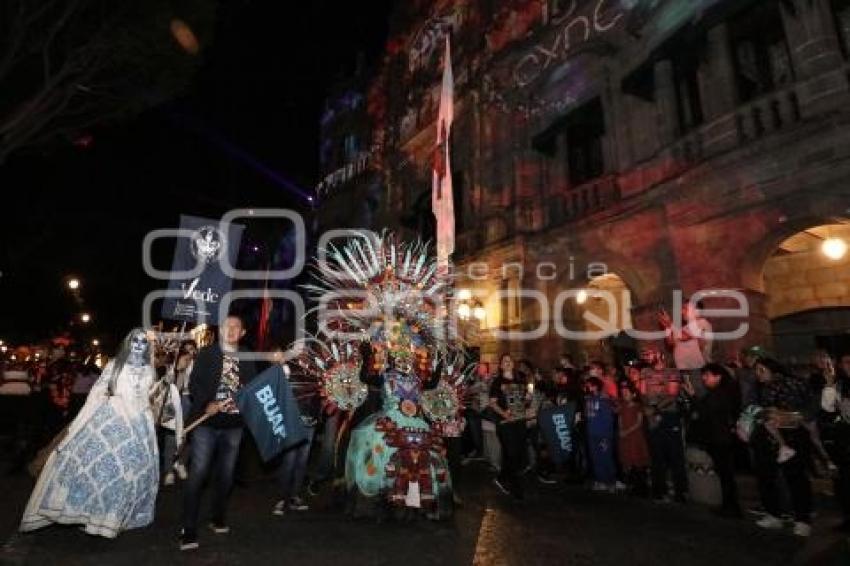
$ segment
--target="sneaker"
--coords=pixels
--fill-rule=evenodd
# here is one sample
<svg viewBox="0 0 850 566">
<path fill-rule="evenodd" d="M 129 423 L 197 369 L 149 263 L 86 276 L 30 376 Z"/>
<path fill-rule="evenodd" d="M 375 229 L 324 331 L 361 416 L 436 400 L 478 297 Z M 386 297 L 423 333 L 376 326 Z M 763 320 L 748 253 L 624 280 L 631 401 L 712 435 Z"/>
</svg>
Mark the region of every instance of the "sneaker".
<svg viewBox="0 0 850 566">
<path fill-rule="evenodd" d="M 802 522 L 795 522 L 793 529 L 793 535 L 801 537 L 809 537 L 811 534 L 812 528 L 809 524 Z"/>
<path fill-rule="evenodd" d="M 764 517 L 756 522 L 756 525 L 762 528 L 772 530 L 780 530 L 783 526 L 783 522 L 778 518 L 767 513 Z"/>
<path fill-rule="evenodd" d="M 194 533 L 190 533 L 182 529 L 179 540 L 179 547 L 181 551 L 194 550 L 199 548 L 199 545 L 197 535 Z"/>
<path fill-rule="evenodd" d="M 504 494 L 506 495 L 510 495 L 510 490 L 508 490 L 506 486 L 505 487 L 497 477 L 493 481 L 494 485 Z"/>
<path fill-rule="evenodd" d="M 188 473 L 185 466 L 182 463 L 178 462 L 174 464 L 173 468 L 176 473 L 178 478 L 182 481 L 185 481 L 188 477 Z"/>
<path fill-rule="evenodd" d="M 309 506 L 299 497 L 294 497 L 290 499 L 289 505 L 289 509 L 293 511 L 305 511 L 309 510 Z"/>
<path fill-rule="evenodd" d="M 475 451 L 474 451 L 464 456 L 461 462 L 464 466 L 474 462 L 480 462 L 486 460 L 482 455 Z"/>
<path fill-rule="evenodd" d="M 761 506 L 757 505 L 752 507 L 747 507 L 746 512 L 754 516 L 758 517 L 762 517 L 767 514 Z"/>
<path fill-rule="evenodd" d="M 223 522 L 219 521 L 214 521 L 209 524 L 209 528 L 216 534 L 226 534 L 230 533 L 230 527 Z"/>
<path fill-rule="evenodd" d="M 276 516 L 284 516 L 286 511 L 286 500 L 280 500 L 273 506 L 272 514 Z"/>
<path fill-rule="evenodd" d="M 796 453 L 794 449 L 786 446 L 782 446 L 779 451 L 777 458 L 777 462 L 781 464 L 786 462 L 793 458 Z"/>
<path fill-rule="evenodd" d="M 550 476 L 545 474 L 538 474 L 537 477 L 538 481 L 541 483 L 549 485 L 555 484 L 558 482 Z"/>
<path fill-rule="evenodd" d="M 317 481 L 309 481 L 307 487 L 307 492 L 310 497 L 316 497 L 319 495 L 321 487 L 321 482 Z"/>
<path fill-rule="evenodd" d="M 164 478 L 163 482 L 164 486 L 172 486 L 175 482 L 175 476 L 173 472 L 168 472 L 164 477 Z"/>
</svg>

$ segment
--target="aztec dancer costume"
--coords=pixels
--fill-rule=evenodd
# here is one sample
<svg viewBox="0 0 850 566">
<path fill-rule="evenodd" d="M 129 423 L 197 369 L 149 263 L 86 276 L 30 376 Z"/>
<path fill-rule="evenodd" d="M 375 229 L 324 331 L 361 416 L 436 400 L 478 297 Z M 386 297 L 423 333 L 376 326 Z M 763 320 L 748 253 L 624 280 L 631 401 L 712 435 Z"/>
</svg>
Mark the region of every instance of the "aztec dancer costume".
<svg viewBox="0 0 850 566">
<path fill-rule="evenodd" d="M 448 286 L 424 244 L 398 245 L 390 234 L 373 241 L 356 239 L 340 250 L 331 246 L 327 251 L 328 261 L 316 276 L 319 284 L 306 286 L 329 314 L 320 324 L 319 337 L 311 340 L 303 360 L 321 380 L 324 396 L 342 410 L 353 411 L 367 399 L 367 385 L 381 388 L 383 407 L 367 417 L 352 430 L 345 463 L 345 479 L 355 513 L 369 512 L 387 504 L 397 509 L 418 510 L 435 519 L 450 515 L 452 503 L 451 483 L 442 441 L 443 427 L 455 422 L 460 409 L 459 389 L 465 378 L 461 348 L 446 338 L 445 300 Z"/>
</svg>

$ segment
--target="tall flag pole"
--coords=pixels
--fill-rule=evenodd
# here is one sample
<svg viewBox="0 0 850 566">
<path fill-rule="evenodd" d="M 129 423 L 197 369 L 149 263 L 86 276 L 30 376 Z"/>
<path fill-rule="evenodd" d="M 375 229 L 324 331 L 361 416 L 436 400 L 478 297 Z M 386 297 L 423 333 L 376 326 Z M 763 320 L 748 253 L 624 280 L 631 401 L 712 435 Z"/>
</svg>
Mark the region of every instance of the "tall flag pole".
<svg viewBox="0 0 850 566">
<path fill-rule="evenodd" d="M 432 211 L 436 218 L 437 228 L 437 257 L 438 271 L 448 273 L 449 259 L 455 248 L 455 221 L 450 159 L 450 136 L 454 113 L 453 98 L 453 78 L 450 48 L 450 34 L 447 33 L 441 94 L 437 126 L 437 135 L 434 152 L 432 195 Z"/>
</svg>

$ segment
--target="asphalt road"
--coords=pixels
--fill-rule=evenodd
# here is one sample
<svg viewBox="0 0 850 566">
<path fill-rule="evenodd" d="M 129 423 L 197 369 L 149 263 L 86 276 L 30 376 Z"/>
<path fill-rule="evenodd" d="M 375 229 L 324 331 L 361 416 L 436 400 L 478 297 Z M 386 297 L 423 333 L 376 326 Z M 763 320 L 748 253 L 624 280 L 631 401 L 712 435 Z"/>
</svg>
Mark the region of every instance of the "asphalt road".
<svg viewBox="0 0 850 566">
<path fill-rule="evenodd" d="M 272 482 L 262 480 L 236 487 L 231 502 L 230 535 L 201 532 L 201 549 L 180 553 L 176 539 L 180 510 L 179 487 L 162 488 L 155 523 L 151 527 L 122 534 L 117 540 L 111 541 L 85 535 L 73 527 L 53 527 L 22 536 L 14 532 L 33 482 L 27 476 L 15 475 L 0 478 L 0 540 L 6 541 L 0 552 L 0 564 L 70 565 L 239 565 L 258 566 L 267 564 L 356 566 L 360 565 L 441 566 L 465 565 L 664 566 L 773 566 L 792 564 L 825 566 L 850 564 L 848 540 L 833 533 L 830 527 L 838 518 L 833 509 L 823 507 L 815 526 L 815 535 L 808 541 L 797 540 L 789 533 L 762 532 L 749 520 L 718 519 L 700 505 L 655 504 L 618 495 L 596 494 L 575 486 L 541 486 L 528 477 L 529 494 L 522 504 L 507 499 L 490 486 L 488 473 L 481 469 L 468 468 L 461 486 L 465 501 L 452 520 L 441 523 L 423 521 L 407 524 L 350 519 L 321 496 L 311 502 L 312 510 L 275 518 L 270 512 L 276 496 Z"/>
</svg>

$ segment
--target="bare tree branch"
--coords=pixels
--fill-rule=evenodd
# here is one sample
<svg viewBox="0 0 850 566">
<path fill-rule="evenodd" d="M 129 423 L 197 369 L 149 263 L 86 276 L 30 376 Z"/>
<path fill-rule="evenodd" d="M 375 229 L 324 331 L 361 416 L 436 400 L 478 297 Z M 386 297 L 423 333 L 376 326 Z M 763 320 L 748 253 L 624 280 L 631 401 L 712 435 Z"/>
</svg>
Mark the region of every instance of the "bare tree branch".
<svg viewBox="0 0 850 566">
<path fill-rule="evenodd" d="M 119 119 L 166 99 L 184 87 L 198 60 L 181 49 L 171 36 L 170 22 L 177 18 L 189 23 L 203 45 L 213 27 L 214 0 L 182 0 L 180 14 L 170 0 L 8 0 L 0 9 L 0 161 L 0 165 L 17 149 L 69 138 L 94 125 Z"/>
<path fill-rule="evenodd" d="M 80 4 L 80 0 L 69 0 L 64 11 L 48 33 L 42 48 L 43 70 L 45 84 L 48 84 L 51 71 L 50 51 L 52 44 L 56 37 L 63 29 L 76 11 Z"/>
</svg>

